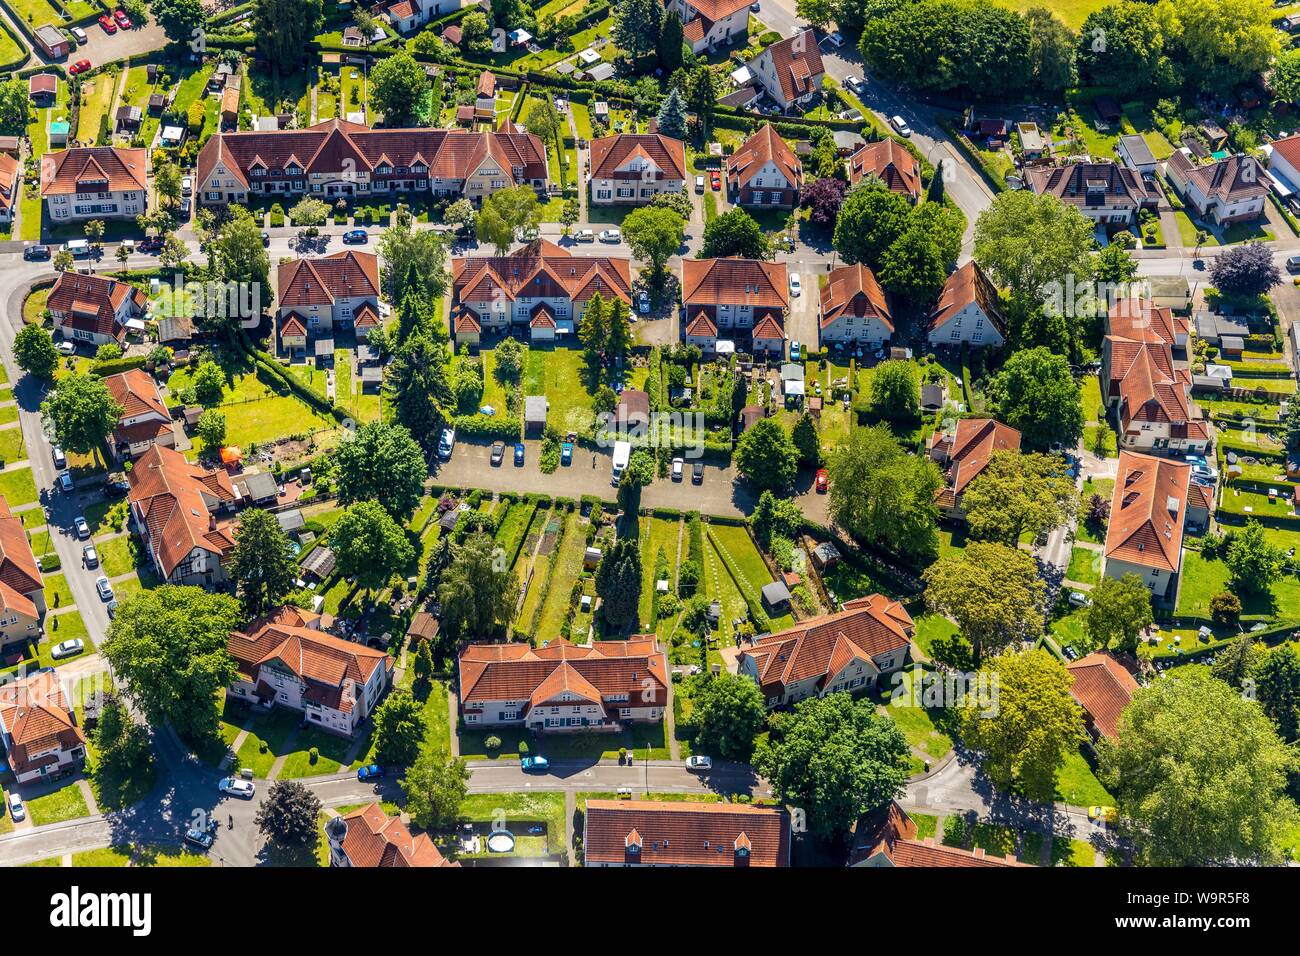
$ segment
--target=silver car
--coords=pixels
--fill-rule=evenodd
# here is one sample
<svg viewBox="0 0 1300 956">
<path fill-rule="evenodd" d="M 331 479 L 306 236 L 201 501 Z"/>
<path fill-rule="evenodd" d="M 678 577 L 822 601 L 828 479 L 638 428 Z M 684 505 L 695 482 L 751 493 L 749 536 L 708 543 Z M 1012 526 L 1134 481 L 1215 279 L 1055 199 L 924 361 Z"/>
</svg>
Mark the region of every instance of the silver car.
<svg viewBox="0 0 1300 956">
<path fill-rule="evenodd" d="M 250 781 L 228 776 L 219 781 L 218 787 L 220 792 L 240 797 L 246 799 L 252 799 L 255 794 L 255 785 Z"/>
</svg>

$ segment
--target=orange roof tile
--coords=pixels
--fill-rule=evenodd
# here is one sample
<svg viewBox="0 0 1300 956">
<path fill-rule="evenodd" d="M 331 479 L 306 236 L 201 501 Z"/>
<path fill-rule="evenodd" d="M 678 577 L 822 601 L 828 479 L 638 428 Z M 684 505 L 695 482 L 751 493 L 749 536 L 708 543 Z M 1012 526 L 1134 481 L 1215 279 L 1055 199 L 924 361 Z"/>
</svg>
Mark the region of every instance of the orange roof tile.
<svg viewBox="0 0 1300 956">
<path fill-rule="evenodd" d="M 682 141 L 657 133 L 624 133 L 595 139 L 591 143 L 591 166 L 590 179 L 629 180 L 640 181 L 647 177 L 645 171 L 624 169 L 635 159 L 647 164 L 653 169 L 654 181 L 669 180 L 685 181 L 686 169 L 684 145 Z"/>
<path fill-rule="evenodd" d="M 790 822 L 785 809 L 747 805 L 640 801 L 592 800 L 586 801 L 584 858 L 589 864 L 614 863 L 670 866 L 751 867 L 784 867 L 790 865 Z"/>
<path fill-rule="evenodd" d="M 426 833 L 414 837 L 398 817 L 386 815 L 378 802 L 373 803 L 342 816 L 345 832 L 340 848 L 353 867 L 395 868 L 460 866 L 446 860 Z"/>
<path fill-rule="evenodd" d="M 973 303 L 977 304 L 1001 335 L 1005 336 L 1005 326 L 1000 307 L 997 289 L 978 265 L 972 260 L 955 271 L 946 281 L 935 310 L 931 315 L 929 326 L 931 331 L 938 329 L 954 315 Z"/>
<path fill-rule="evenodd" d="M 28 595 L 43 590 L 43 580 L 20 517 L 13 515 L 4 496 L 0 494 L 0 585 L 8 591 L 0 595 L 3 605 L 32 617 L 36 617 L 36 609 Z"/>
<path fill-rule="evenodd" d="M 733 305 L 785 309 L 789 307 L 787 264 L 736 258 L 715 259 L 684 259 L 682 264 L 683 284 L 683 300 L 690 311 L 693 306 Z"/>
<path fill-rule="evenodd" d="M 162 400 L 157 384 L 149 373 L 139 368 L 106 377 L 103 382 L 113 399 L 123 410 L 120 417 L 124 419 L 154 413 L 170 421 L 170 416 Z"/>
<path fill-rule="evenodd" d="M 56 672 L 44 671 L 0 687 L 0 722 L 11 738 L 9 763 L 16 774 L 40 766 L 42 755 L 53 749 L 66 750 L 86 746 L 86 741 L 65 698 Z"/>
<path fill-rule="evenodd" d="M 1138 689 L 1138 684 L 1128 670 L 1109 652 L 1095 652 L 1066 665 L 1074 680 L 1069 692 L 1091 717 L 1094 725 L 1100 733 L 1109 738 L 1116 738 L 1119 717 Z"/>
<path fill-rule="evenodd" d="M 362 297 L 378 297 L 380 289 L 378 256 L 371 253 L 344 250 L 328 256 L 312 259 L 299 259 L 281 263 L 278 270 L 278 301 L 280 309 L 314 305 L 331 305 L 338 299 Z"/>
<path fill-rule="evenodd" d="M 1173 572 L 1180 566 L 1180 553 L 1191 468 L 1188 464 L 1122 450 L 1120 455 L 1105 546 L 1105 556 L 1133 564 Z"/>
<path fill-rule="evenodd" d="M 80 192 L 121 191 L 145 190 L 147 186 L 148 153 L 143 149 L 126 149 L 114 147 L 80 147 L 44 154 L 41 164 L 41 196 L 68 195 Z"/>
<path fill-rule="evenodd" d="M 1018 430 L 990 418 L 959 419 L 951 437 L 937 432 L 931 441 L 932 449 L 947 442 L 943 452 L 949 488 L 958 496 L 987 465 L 990 458 L 996 451 L 1020 449 L 1022 436 Z"/>
<path fill-rule="evenodd" d="M 915 199 L 919 197 L 922 187 L 919 163 L 908 150 L 891 137 L 876 142 L 865 144 L 849 157 L 849 181 L 855 184 L 870 174 L 878 178 L 891 190 Z"/>
<path fill-rule="evenodd" d="M 821 328 L 826 328 L 841 317 L 849 315 L 859 318 L 872 317 L 880 319 L 892 333 L 894 326 L 884 292 L 870 268 L 861 264 L 837 268 L 829 274 L 827 284 L 821 290 Z"/>
<path fill-rule="evenodd" d="M 568 298 L 577 304 L 584 303 L 598 292 L 606 301 L 615 297 L 631 304 L 631 262 L 624 258 L 574 256 L 565 249 L 544 240 L 539 240 L 507 256 L 456 258 L 452 260 L 453 288 L 457 302 L 488 302 L 500 299 L 511 303 L 521 296 L 532 298 Z"/>
<path fill-rule="evenodd" d="M 766 167 L 768 163 L 773 163 L 793 188 L 799 188 L 803 181 L 801 164 L 791 149 L 769 123 L 765 123 L 751 136 L 726 161 L 726 178 L 731 188 L 738 188 L 749 183 L 755 175 Z"/>
<path fill-rule="evenodd" d="M 222 559 L 233 549 L 234 540 L 225 529 L 217 526 L 209 510 L 207 497 L 226 503 L 234 501 L 234 492 L 228 474 L 222 470 L 210 471 L 187 461 L 181 453 L 161 445 L 154 445 L 143 454 L 127 474 L 130 489 L 128 497 L 135 512 L 143 519 L 153 551 L 165 576 L 169 577 L 179 564 L 196 548 L 210 552 Z"/>
<path fill-rule="evenodd" d="M 820 77 L 824 75 L 824 68 L 817 40 L 812 30 L 806 30 L 801 33 L 771 44 L 756 59 L 769 58 L 772 62 L 773 68 L 785 100 L 789 102 L 818 89 Z"/>
</svg>

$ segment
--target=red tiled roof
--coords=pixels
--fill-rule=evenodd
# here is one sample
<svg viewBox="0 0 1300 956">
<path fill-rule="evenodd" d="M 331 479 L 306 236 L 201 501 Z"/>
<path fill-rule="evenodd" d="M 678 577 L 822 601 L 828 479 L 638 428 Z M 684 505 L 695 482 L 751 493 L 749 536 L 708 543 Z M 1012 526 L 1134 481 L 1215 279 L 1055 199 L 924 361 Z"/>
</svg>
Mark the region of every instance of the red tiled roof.
<svg viewBox="0 0 1300 956">
<path fill-rule="evenodd" d="M 706 311 L 700 309 L 690 321 L 686 329 L 687 336 L 716 338 L 718 329 Z"/>
<path fill-rule="evenodd" d="M 283 316 L 281 322 L 280 334 L 282 339 L 293 337 L 305 337 L 307 334 L 307 330 L 301 316 L 294 312 L 290 312 Z"/>
<path fill-rule="evenodd" d="M 204 498 L 212 498 L 225 503 L 234 501 L 234 492 L 228 474 L 223 470 L 210 471 L 187 461 L 181 453 L 162 445 L 154 445 L 141 456 L 127 475 L 130 486 L 129 499 L 136 513 L 142 516 L 148 531 L 149 541 L 165 576 L 170 576 L 179 564 L 196 548 L 208 551 L 223 559 L 233 547 L 234 542 L 227 530 L 216 525 Z"/>
<path fill-rule="evenodd" d="M 614 863 L 670 866 L 749 867 L 784 867 L 790 865 L 790 822 L 785 809 L 746 805 L 644 801 L 587 800 L 585 819 L 584 858 L 589 864 Z"/>
<path fill-rule="evenodd" d="M 699 14 L 714 23 L 746 8 L 750 4 L 741 0 L 697 0 L 693 0 L 690 4 Z"/>
<path fill-rule="evenodd" d="M 480 97 L 491 97 L 495 96 L 496 80 L 495 75 L 489 70 L 483 70 L 480 75 L 477 86 L 477 95 Z"/>
<path fill-rule="evenodd" d="M 1185 337 L 1190 333 L 1190 318 L 1183 316 L 1176 316 L 1170 308 L 1158 306 L 1150 300 L 1135 297 L 1116 300 L 1108 312 L 1107 328 L 1109 334 L 1139 342 L 1160 342 L 1171 347 L 1176 346 L 1179 335 Z"/>
<path fill-rule="evenodd" d="M 1270 144 L 1271 148 L 1295 169 L 1300 169 L 1300 133 L 1275 140 Z"/>
<path fill-rule="evenodd" d="M 623 258 L 574 256 L 565 249 L 544 240 L 538 240 L 508 256 L 457 258 L 452 260 L 453 288 L 457 302 L 494 302 L 500 297 L 510 303 L 520 296 L 532 298 L 569 298 L 575 303 L 584 303 L 598 292 L 606 301 L 615 296 L 631 304 L 631 261 Z"/>
<path fill-rule="evenodd" d="M 785 336 L 783 327 L 779 319 L 771 313 L 767 313 L 755 322 L 751 334 L 752 339 L 769 341 L 782 340 Z"/>
<path fill-rule="evenodd" d="M 1028 185 L 1036 193 L 1051 193 L 1063 202 L 1078 206 L 1088 205 L 1089 186 L 1099 186 L 1106 205 L 1135 205 L 1151 197 L 1139 176 L 1135 171 L 1111 161 L 1103 162 L 1070 164 L 1066 166 L 1029 168 L 1025 173 Z"/>
<path fill-rule="evenodd" d="M 82 147 L 44 154 L 41 165 L 41 196 L 66 195 L 84 192 L 146 190 L 148 155 L 145 149 L 126 149 L 114 147 Z"/>
<path fill-rule="evenodd" d="M 471 309 L 462 307 L 456 310 L 454 314 L 454 328 L 456 333 L 477 333 L 481 332 L 481 326 L 479 322 Z"/>
<path fill-rule="evenodd" d="M 1192 417 L 1189 379 L 1182 370 L 1174 368 L 1170 348 L 1162 343 L 1136 342 L 1108 334 L 1103 341 L 1103 349 L 1109 360 L 1110 376 L 1108 395 L 1119 397 L 1119 417 L 1122 430 L 1127 433 L 1131 422 L 1156 422 L 1169 423 L 1188 422 Z"/>
<path fill-rule="evenodd" d="M 917 839 L 918 832 L 915 824 L 894 800 L 885 807 L 860 819 L 854 831 L 854 843 L 849 860 L 849 866 L 861 865 L 881 857 L 893 867 L 988 867 L 1027 866 L 1009 855 L 1005 859 L 987 856 L 983 849 L 967 850 L 935 843 L 933 838 Z"/>
<path fill-rule="evenodd" d="M 692 306 L 733 305 L 785 309 L 789 307 L 787 264 L 736 258 L 716 259 L 685 259 L 682 264 L 683 284 L 683 300 L 690 312 Z"/>
<path fill-rule="evenodd" d="M 41 757 L 51 749 L 66 750 L 86 746 L 86 741 L 65 698 L 56 673 L 45 671 L 0 687 L 0 721 L 12 740 L 8 755 L 11 768 L 18 774 L 57 761 L 57 756 Z"/>
<path fill-rule="evenodd" d="M 1100 733 L 1109 738 L 1116 737 L 1119 718 L 1139 687 L 1131 674 L 1111 653 L 1095 652 L 1066 665 L 1074 680 L 1069 692 L 1091 717 L 1094 725 Z"/>
<path fill-rule="evenodd" d="M 120 341 L 125 337 L 125 328 L 117 319 L 118 312 L 129 299 L 130 303 L 129 313 L 137 313 L 143 310 L 147 300 L 142 291 L 126 283 L 96 275 L 85 275 L 74 272 L 62 272 L 58 276 L 47 300 L 47 308 L 61 315 L 60 326 L 113 337 Z"/>
<path fill-rule="evenodd" d="M 50 73 L 33 74 L 29 79 L 29 96 L 48 95 L 57 95 L 58 81 L 57 75 Z"/>
<path fill-rule="evenodd" d="M 278 301 L 280 309 L 314 305 L 332 305 L 337 299 L 378 296 L 380 286 L 378 256 L 371 253 L 344 250 L 328 256 L 311 259 L 299 259 L 279 264 L 278 273 Z"/>
<path fill-rule="evenodd" d="M 37 609 L 29 595 L 42 591 L 43 580 L 21 520 L 12 514 L 4 496 L 0 494 L 0 608 L 24 614 L 34 620 L 37 616 Z"/>
<path fill-rule="evenodd" d="M 972 259 L 953 273 L 946 281 L 937 305 L 930 318 L 929 330 L 937 330 L 954 315 L 973 303 L 977 303 L 985 315 L 1001 335 L 1005 336 L 1005 327 L 999 304 L 997 289 L 977 264 Z"/>
<path fill-rule="evenodd" d="M 751 658 L 757 670 L 759 683 L 767 696 L 776 696 L 789 684 L 817 676 L 821 685 L 835 676 L 852 658 L 867 660 L 909 647 L 914 624 L 910 616 L 900 603 L 876 594 L 844 602 L 842 611 L 805 620 L 788 629 L 759 639 L 749 650 L 741 652 L 741 658 Z"/>
<path fill-rule="evenodd" d="M 977 419 L 962 419 L 958 421 L 954 433 L 950 436 L 937 432 L 931 441 L 932 449 L 947 442 L 943 452 L 949 488 L 958 496 L 987 465 L 990 458 L 996 451 L 1020 449 L 1022 436 L 1019 431 L 991 418 Z"/>
<path fill-rule="evenodd" d="M 769 58 L 772 62 L 776 76 L 785 100 L 789 102 L 817 89 L 819 85 L 819 79 L 824 73 L 824 67 L 815 35 L 810 29 L 800 34 L 781 40 L 768 46 L 757 59 Z"/>
<path fill-rule="evenodd" d="M 793 188 L 798 189 L 802 183 L 802 166 L 791 149 L 769 123 L 765 123 L 728 158 L 726 165 L 726 176 L 729 187 L 739 188 L 747 184 L 771 162 Z"/>
<path fill-rule="evenodd" d="M 1178 570 L 1191 468 L 1188 464 L 1126 451 L 1120 453 L 1105 546 L 1105 556 L 1129 563 L 1171 572 Z"/>
<path fill-rule="evenodd" d="M 1212 163 L 1201 165 L 1196 164 L 1181 150 L 1176 150 L 1169 158 L 1168 165 L 1179 171 L 1185 180 L 1194 183 L 1205 196 L 1222 203 L 1236 202 L 1246 199 L 1263 197 L 1268 191 L 1262 167 L 1254 157 L 1241 155 L 1231 155 Z"/>
<path fill-rule="evenodd" d="M 460 866 L 446 860 L 426 833 L 414 837 L 398 817 L 385 815 L 379 803 L 375 802 L 342 816 L 345 834 L 341 844 L 342 851 L 353 867 L 407 868 L 412 867 L 437 867 Z"/>
<path fill-rule="evenodd" d="M 590 179 L 631 180 L 641 181 L 647 177 L 644 171 L 625 169 L 630 160 L 638 159 L 654 167 L 653 180 L 686 180 L 685 146 L 682 141 L 656 133 L 637 134 L 623 133 L 591 140 L 591 168 Z"/>
<path fill-rule="evenodd" d="M 103 382 L 113 399 L 122 409 L 121 418 L 129 418 L 154 413 L 170 421 L 170 416 L 162 400 L 158 387 L 151 375 L 144 370 L 139 368 L 106 377 Z"/>
<path fill-rule="evenodd" d="M 865 144 L 849 157 L 849 178 L 851 183 L 856 183 L 868 175 L 874 175 L 893 191 L 915 199 L 920 196 L 922 185 L 919 163 L 908 150 L 892 138 L 887 138 L 877 142 Z"/>
<path fill-rule="evenodd" d="M 827 285 L 821 289 L 821 328 L 825 329 L 839 318 L 849 315 L 859 318 L 872 317 L 880 319 L 892 333 L 894 325 L 883 291 L 870 268 L 861 264 L 837 268 L 829 274 Z"/>
</svg>

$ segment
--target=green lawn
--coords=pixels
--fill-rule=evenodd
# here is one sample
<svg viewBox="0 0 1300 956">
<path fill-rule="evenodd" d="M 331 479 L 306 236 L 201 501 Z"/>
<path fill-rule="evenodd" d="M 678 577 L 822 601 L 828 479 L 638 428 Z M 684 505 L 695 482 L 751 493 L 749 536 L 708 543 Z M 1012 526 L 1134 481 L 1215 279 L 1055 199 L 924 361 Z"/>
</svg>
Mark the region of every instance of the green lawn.
<svg viewBox="0 0 1300 956">
<path fill-rule="evenodd" d="M 1114 804 L 1114 799 L 1097 778 L 1092 768 L 1082 753 L 1075 751 L 1067 756 L 1064 765 L 1058 770 L 1055 799 L 1074 806 L 1110 805 Z"/>
<path fill-rule="evenodd" d="M 585 361 L 581 352 L 575 349 L 530 347 L 521 383 L 521 391 L 524 396 L 545 394 L 549 403 L 548 422 L 562 433 L 570 431 L 585 432 L 591 429 L 594 419 L 591 403 L 592 398 L 587 388 L 587 377 Z M 489 372 L 485 362 L 485 375 Z"/>
<path fill-rule="evenodd" d="M 96 868 L 111 867 L 125 867 L 129 865 L 131 858 L 131 848 L 127 846 L 117 846 L 75 853 L 72 857 L 72 866 L 77 867 L 92 867 Z"/>
<path fill-rule="evenodd" d="M 560 552 L 546 598 L 543 602 L 536 637 L 543 640 L 558 636 L 571 604 L 570 600 L 573 587 L 582 571 L 582 562 L 586 544 L 585 536 L 586 524 L 575 512 L 568 520 L 569 526 L 560 543 Z"/>
<path fill-rule="evenodd" d="M 755 598 L 759 596 L 762 587 L 772 581 L 772 577 L 745 526 L 710 524 L 708 533 L 731 557 L 735 570 L 746 579 Z M 770 615 L 773 629 L 787 628 L 793 624 L 793 618 L 789 613 L 777 616 Z"/>
<path fill-rule="evenodd" d="M 88 85 L 83 85 L 82 97 L 77 130 L 77 138 L 92 143 L 97 137 L 100 127 L 101 118 L 108 118 L 111 130 L 112 121 L 111 110 L 118 80 L 116 75 L 101 73 L 89 81 Z"/>
<path fill-rule="evenodd" d="M 652 619 L 652 599 L 656 587 L 655 572 L 658 553 L 662 550 L 666 558 L 669 593 L 676 594 L 676 569 L 678 565 L 678 546 L 679 530 L 682 526 L 680 519 L 644 518 L 641 525 L 642 549 L 643 586 L 639 608 L 640 622 L 653 631 L 659 622 Z"/>
<path fill-rule="evenodd" d="M 0 430 L 0 465 L 23 460 L 27 458 L 27 454 L 20 427 Z"/>
<path fill-rule="evenodd" d="M 134 557 L 132 540 L 130 536 L 125 535 L 94 543 L 101 563 L 103 575 L 112 578 L 134 571 L 136 564 Z"/>
<path fill-rule="evenodd" d="M 539 741 L 533 740 L 531 734 L 522 728 L 490 728 L 459 731 L 460 754 L 468 759 L 516 759 L 519 755 L 519 742 L 528 742 L 531 752 L 555 760 L 578 759 L 616 759 L 623 748 L 637 759 L 667 760 L 671 756 L 663 722 L 656 724 L 636 724 L 616 733 L 553 734 Z M 498 750 L 489 751 L 484 742 L 491 736 L 497 736 L 503 744 Z"/>
<path fill-rule="evenodd" d="M 79 785 L 73 781 L 52 793 L 26 800 L 28 812 L 33 824 L 37 826 L 81 818 L 90 815 L 90 811 Z"/>
<path fill-rule="evenodd" d="M 471 822 L 512 821 L 540 821 L 547 827 L 547 844 L 543 847 L 538 840 L 537 848 L 543 853 L 565 854 L 565 795 L 558 792 L 536 792 L 532 793 L 490 793 L 469 795 L 461 805 L 460 819 Z M 520 844 L 517 838 L 515 855 L 527 855 L 521 851 L 527 849 L 528 843 Z"/>
<path fill-rule="evenodd" d="M 919 706 L 913 696 L 914 676 L 912 672 L 899 672 L 900 685 L 896 692 L 885 691 L 881 706 L 903 733 L 910 747 L 921 750 L 935 760 L 941 759 L 952 750 L 953 742 L 951 737 L 940 729 L 938 725 L 944 723 L 948 715 L 943 710 Z"/>
<path fill-rule="evenodd" d="M 38 495 L 32 471 L 28 468 L 19 468 L 13 470 L 0 473 L 0 495 L 3 495 L 11 509 L 38 501 Z M 6 410 L 0 408 L 0 413 Z"/>
<path fill-rule="evenodd" d="M 297 715 L 285 710 L 276 709 L 269 714 L 257 714 L 245 720 L 243 726 L 250 731 L 248 736 L 237 752 L 235 766 L 242 768 L 251 768 L 257 777 L 265 778 L 279 755 L 291 753 L 287 743 L 301 720 Z"/>
<path fill-rule="evenodd" d="M 1076 545 L 1072 548 L 1068 567 L 1065 575 L 1067 579 L 1083 584 L 1094 585 L 1100 582 L 1102 551 Z"/>
<path fill-rule="evenodd" d="M 44 576 L 44 591 L 47 607 L 52 608 L 65 607 L 74 603 L 71 593 L 64 574 L 59 573 Z"/>
</svg>

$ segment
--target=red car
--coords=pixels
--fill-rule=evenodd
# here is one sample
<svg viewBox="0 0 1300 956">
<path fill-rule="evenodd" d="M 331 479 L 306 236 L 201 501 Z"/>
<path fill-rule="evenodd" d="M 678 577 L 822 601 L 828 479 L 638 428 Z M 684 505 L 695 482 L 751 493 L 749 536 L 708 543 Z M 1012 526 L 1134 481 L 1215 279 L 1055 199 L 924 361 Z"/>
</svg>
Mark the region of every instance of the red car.
<svg viewBox="0 0 1300 956">
<path fill-rule="evenodd" d="M 826 493 L 828 486 L 828 471 L 824 468 L 820 468 L 816 473 L 815 482 L 815 486 L 817 493 Z"/>
<path fill-rule="evenodd" d="M 714 191 L 720 190 L 720 173 L 715 169 L 711 174 L 711 186 Z"/>
<path fill-rule="evenodd" d="M 123 30 L 129 30 L 133 28 L 133 23 L 126 13 L 122 9 L 117 9 L 113 14 L 114 19 Z"/>
<path fill-rule="evenodd" d="M 106 14 L 98 17 L 98 23 L 105 32 L 109 34 L 115 34 L 118 28 L 114 20 Z"/>
<path fill-rule="evenodd" d="M 69 74 L 76 75 L 91 69 L 91 62 L 87 59 L 83 59 L 78 61 L 77 61 L 69 67 Z"/>
</svg>

